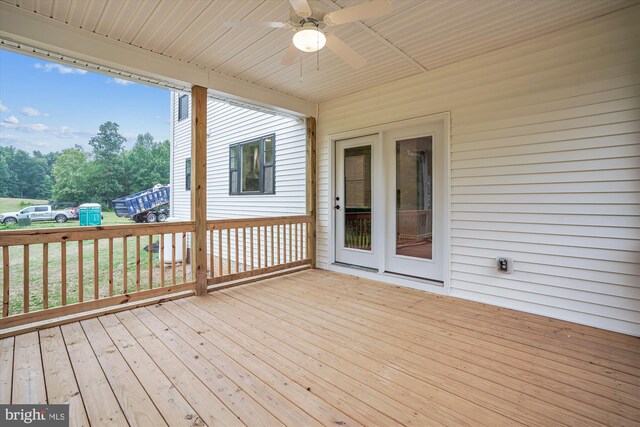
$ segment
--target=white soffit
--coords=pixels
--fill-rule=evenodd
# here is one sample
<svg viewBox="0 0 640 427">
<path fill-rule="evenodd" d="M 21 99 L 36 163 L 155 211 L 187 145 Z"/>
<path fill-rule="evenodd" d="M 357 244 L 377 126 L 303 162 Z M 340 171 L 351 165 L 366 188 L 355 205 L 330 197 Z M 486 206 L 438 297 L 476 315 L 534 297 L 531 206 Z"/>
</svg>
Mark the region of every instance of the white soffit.
<svg viewBox="0 0 640 427">
<path fill-rule="evenodd" d="M 130 47 L 134 46 L 200 69 L 218 73 L 228 79 L 223 86 L 246 94 L 252 91 L 234 86 L 247 82 L 301 99 L 316 103 L 427 71 L 561 30 L 580 23 L 639 4 L 640 0 L 455 0 L 394 0 L 394 11 L 385 17 L 333 27 L 329 29 L 369 61 L 363 69 L 353 70 L 325 48 L 320 54 L 320 70 L 316 66 L 316 55 L 305 54 L 303 60 L 290 66 L 281 66 L 280 59 L 291 40 L 292 32 L 280 29 L 227 28 L 222 24 L 227 20 L 275 21 L 289 19 L 290 12 L 288 0 L 144 0 L 0 0 L 5 4 Z M 330 11 L 360 3 L 364 0 L 309 0 L 313 9 Z"/>
</svg>

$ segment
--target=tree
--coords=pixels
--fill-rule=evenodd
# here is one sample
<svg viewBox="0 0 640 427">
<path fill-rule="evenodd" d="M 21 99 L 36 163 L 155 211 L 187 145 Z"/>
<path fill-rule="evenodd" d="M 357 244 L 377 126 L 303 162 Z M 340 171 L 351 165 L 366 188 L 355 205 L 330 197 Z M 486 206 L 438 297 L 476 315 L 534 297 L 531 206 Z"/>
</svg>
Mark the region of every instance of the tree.
<svg viewBox="0 0 640 427">
<path fill-rule="evenodd" d="M 109 206 L 112 200 L 122 196 L 125 188 L 126 177 L 123 152 L 126 139 L 118 133 L 119 125 L 110 121 L 100 125 L 98 134 L 90 139 L 89 144 L 93 149 L 93 156 L 94 160 L 86 171 L 86 179 L 92 183 L 91 190 L 88 195 L 93 199 L 92 201 L 100 203 L 105 207 Z"/>
<path fill-rule="evenodd" d="M 90 184 L 87 180 L 85 175 L 88 168 L 87 157 L 87 153 L 81 150 L 75 149 L 67 149 L 58 155 L 52 171 L 55 182 L 53 185 L 52 196 L 55 201 L 75 202 L 79 203 L 87 200 L 87 188 Z"/>
<path fill-rule="evenodd" d="M 50 195 L 46 193 L 46 189 L 43 184 L 46 176 L 46 163 L 41 159 L 37 159 L 32 157 L 26 152 L 22 150 L 17 150 L 8 162 L 11 173 L 12 193 L 11 197 L 40 198 L 46 198 Z"/>
<path fill-rule="evenodd" d="M 108 161 L 113 160 L 122 154 L 127 139 L 118 133 L 119 125 L 116 123 L 108 121 L 101 125 L 100 125 L 98 134 L 90 139 L 89 144 L 93 149 L 94 159 L 97 161 Z"/>
<path fill-rule="evenodd" d="M 10 173 L 8 165 L 4 153 L 0 152 L 0 197 L 10 197 Z"/>
<path fill-rule="evenodd" d="M 127 194 L 144 190 L 150 188 L 159 183 L 164 184 L 168 183 L 169 179 L 169 141 L 155 142 L 153 138 L 149 133 L 138 135 L 135 145 L 130 150 L 125 153 L 125 165 L 127 178 L 126 187 Z"/>
</svg>

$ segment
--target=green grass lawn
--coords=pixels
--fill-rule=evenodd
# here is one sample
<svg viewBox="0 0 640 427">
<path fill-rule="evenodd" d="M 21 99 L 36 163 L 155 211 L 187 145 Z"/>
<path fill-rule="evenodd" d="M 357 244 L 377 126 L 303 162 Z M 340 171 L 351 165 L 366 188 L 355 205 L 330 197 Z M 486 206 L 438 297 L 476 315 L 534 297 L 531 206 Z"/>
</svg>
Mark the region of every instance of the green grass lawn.
<svg viewBox="0 0 640 427">
<path fill-rule="evenodd" d="M 48 204 L 47 200 L 30 199 L 22 198 L 0 198 L 0 213 L 7 212 L 13 212 L 18 211 L 27 206 L 35 205 Z"/>
<path fill-rule="evenodd" d="M 48 273 L 49 304 L 50 308 L 62 305 L 62 264 L 60 243 L 50 243 L 48 247 L 48 262 L 45 266 L 43 260 L 43 244 L 30 244 L 28 264 L 24 258 L 24 248 L 20 246 L 12 246 L 9 250 L 9 272 L 10 286 L 9 315 L 23 312 L 24 279 L 25 265 L 29 265 L 29 290 L 30 312 L 43 308 L 43 277 L 45 267 Z M 82 285 L 84 302 L 94 299 L 94 240 L 87 240 L 82 243 L 83 261 L 82 265 L 83 277 L 82 284 L 79 283 L 80 271 L 78 242 L 68 242 L 66 246 L 67 254 L 66 260 L 67 305 L 79 302 L 79 290 Z M 149 263 L 148 252 L 143 248 L 149 245 L 148 236 L 141 236 L 139 251 L 136 237 L 127 237 L 127 292 L 137 290 L 136 253 L 139 253 L 139 265 L 140 273 L 139 286 L 141 290 L 149 288 Z M 109 239 L 100 239 L 98 243 L 98 268 L 97 275 L 100 298 L 109 297 Z M 113 295 L 124 294 L 124 261 L 123 238 L 113 238 Z M 53 221 L 35 222 L 30 226 L 26 227 L 0 225 L 0 236 L 3 230 L 79 227 L 78 219 L 59 224 Z M 151 271 L 153 287 L 160 287 L 160 262 L 158 253 L 153 253 L 152 258 L 152 267 Z M 132 220 L 115 216 L 115 212 L 103 212 L 103 225 L 120 224 L 135 224 Z M 171 267 L 165 267 L 165 285 L 171 285 L 172 281 Z M 182 283 L 182 265 L 176 264 L 176 283 Z M 14 200 L 1 206 L 20 204 L 16 201 L 29 199 L 0 199 L 1 201 Z M 4 260 L 0 267 L 0 278 L 4 274 Z M 187 264 L 187 281 L 191 280 L 190 269 Z M 155 235 L 152 242 L 158 242 L 159 236 Z M 175 238 L 181 238 L 180 234 Z"/>
</svg>

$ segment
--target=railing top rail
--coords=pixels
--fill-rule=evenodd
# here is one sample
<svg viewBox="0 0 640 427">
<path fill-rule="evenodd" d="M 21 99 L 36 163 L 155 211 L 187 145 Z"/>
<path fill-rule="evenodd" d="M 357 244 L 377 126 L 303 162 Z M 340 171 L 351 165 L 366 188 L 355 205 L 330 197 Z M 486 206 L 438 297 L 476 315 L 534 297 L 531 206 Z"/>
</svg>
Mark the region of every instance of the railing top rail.
<svg viewBox="0 0 640 427">
<path fill-rule="evenodd" d="M 225 229 L 264 226 L 287 224 L 309 223 L 313 221 L 313 217 L 309 215 L 300 215 L 296 216 L 267 217 L 259 218 L 245 218 L 235 219 L 213 220 L 207 220 L 207 229 L 210 230 Z"/>
<path fill-rule="evenodd" d="M 0 231 L 0 247 L 5 246 L 9 246 L 44 243 L 53 243 L 110 238 L 140 236 L 186 232 L 193 232 L 195 225 L 193 221 L 186 221 L 184 222 L 158 223 L 156 224 L 134 224 L 95 226 L 72 227 L 52 229 L 25 229 L 5 231 Z"/>
</svg>

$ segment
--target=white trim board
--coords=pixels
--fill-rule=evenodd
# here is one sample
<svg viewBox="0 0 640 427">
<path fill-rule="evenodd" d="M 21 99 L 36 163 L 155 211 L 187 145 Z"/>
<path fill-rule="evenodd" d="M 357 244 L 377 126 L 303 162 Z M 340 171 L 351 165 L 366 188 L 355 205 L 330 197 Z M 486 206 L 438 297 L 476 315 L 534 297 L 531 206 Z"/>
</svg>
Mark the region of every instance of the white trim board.
<svg viewBox="0 0 640 427">
<path fill-rule="evenodd" d="M 329 270 L 397 285 L 404 286 L 440 294 L 450 294 L 451 250 L 451 156 L 450 125 L 451 117 L 450 112 L 443 112 L 434 114 L 367 127 L 328 135 L 329 147 L 328 176 L 329 182 L 328 201 L 330 208 L 335 198 L 335 145 L 336 141 L 371 135 L 376 135 L 380 148 L 383 143 L 383 132 L 415 125 L 437 122 L 444 122 L 444 135 L 443 139 L 444 149 L 445 176 L 443 180 L 444 192 L 444 202 L 446 206 L 444 210 L 444 237 L 445 247 L 443 251 L 444 255 L 444 279 L 442 284 L 425 280 L 412 278 L 385 272 L 384 258 L 383 251 L 379 251 L 379 272 L 371 272 L 358 268 L 351 268 L 344 265 L 336 264 L 335 255 L 336 244 L 335 239 L 335 217 L 332 211 L 328 213 L 328 264 L 322 266 Z M 379 160 L 375 166 L 380 170 L 383 161 L 382 156 L 376 156 Z M 382 247 L 386 244 L 384 235 L 387 233 L 379 233 Z M 378 174 L 374 179 L 384 180 L 383 174 Z M 383 220 L 379 226 L 385 229 L 386 225 Z"/>
</svg>

